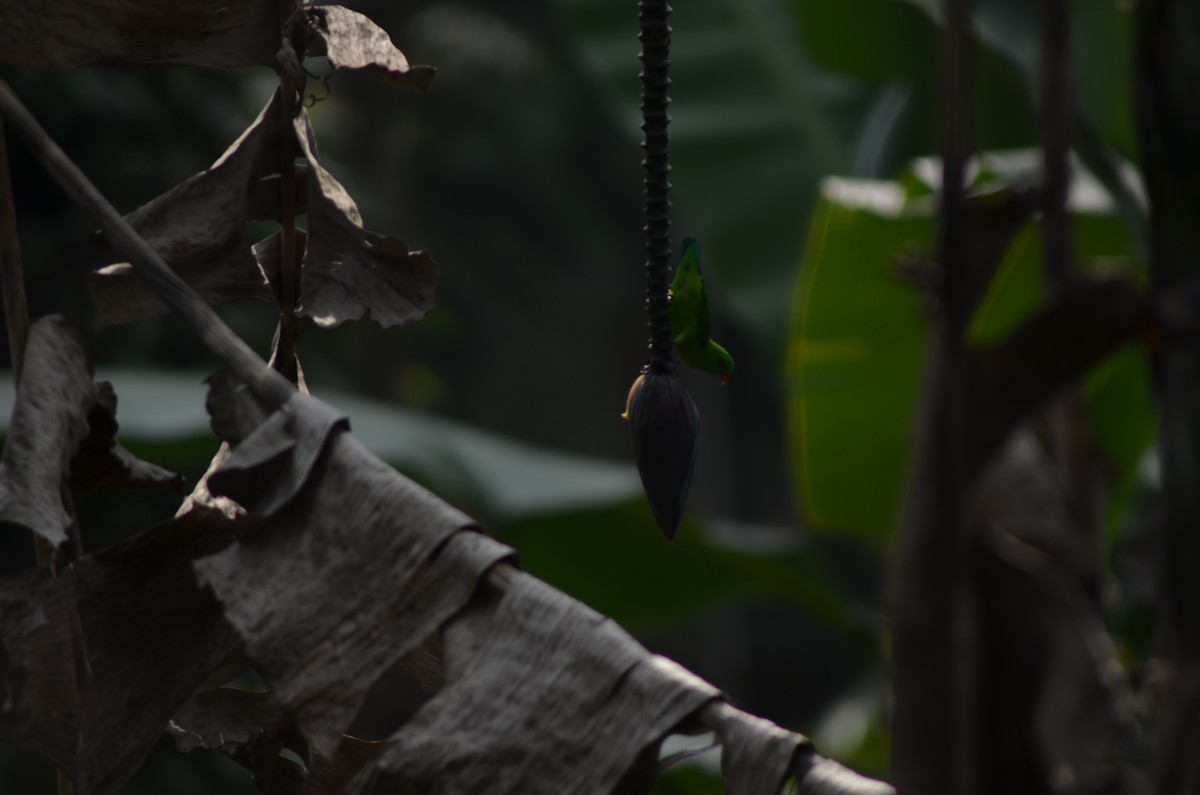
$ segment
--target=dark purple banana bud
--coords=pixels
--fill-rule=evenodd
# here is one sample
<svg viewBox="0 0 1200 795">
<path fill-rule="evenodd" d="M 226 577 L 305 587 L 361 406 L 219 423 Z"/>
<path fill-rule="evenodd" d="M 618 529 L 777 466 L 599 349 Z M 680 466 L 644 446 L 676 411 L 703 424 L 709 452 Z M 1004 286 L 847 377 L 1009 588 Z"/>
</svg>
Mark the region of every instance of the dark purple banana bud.
<svg viewBox="0 0 1200 795">
<path fill-rule="evenodd" d="M 693 399 L 683 384 L 672 374 L 651 371 L 640 375 L 630 392 L 626 413 L 632 428 L 635 457 L 646 496 L 656 521 L 668 540 L 673 540 L 680 522 L 691 483 L 698 448 L 699 414 Z"/>
</svg>

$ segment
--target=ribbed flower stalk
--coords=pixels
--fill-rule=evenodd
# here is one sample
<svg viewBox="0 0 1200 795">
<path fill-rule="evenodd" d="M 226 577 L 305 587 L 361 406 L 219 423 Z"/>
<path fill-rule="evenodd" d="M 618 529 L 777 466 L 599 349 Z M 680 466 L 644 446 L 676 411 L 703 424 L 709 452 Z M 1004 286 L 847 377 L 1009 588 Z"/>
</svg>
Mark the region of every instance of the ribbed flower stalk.
<svg viewBox="0 0 1200 795">
<path fill-rule="evenodd" d="M 674 375 L 678 362 L 672 343 L 669 297 L 671 247 L 670 232 L 668 107 L 670 28 L 667 22 L 671 9 L 666 0 L 640 0 L 639 11 L 642 70 L 642 89 L 645 244 L 646 254 L 646 305 L 649 318 L 650 340 L 647 364 L 630 391 L 625 417 L 631 422 L 636 462 L 652 513 L 668 540 L 675 537 L 690 487 L 698 445 L 699 413 L 687 389 Z"/>
</svg>

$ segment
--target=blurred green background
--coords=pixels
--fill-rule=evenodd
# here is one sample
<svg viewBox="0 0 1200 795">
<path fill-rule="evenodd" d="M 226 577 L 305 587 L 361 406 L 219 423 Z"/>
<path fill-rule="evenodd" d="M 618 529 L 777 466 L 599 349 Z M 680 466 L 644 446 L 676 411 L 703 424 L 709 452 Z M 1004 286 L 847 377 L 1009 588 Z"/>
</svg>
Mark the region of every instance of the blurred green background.
<svg viewBox="0 0 1200 795">
<path fill-rule="evenodd" d="M 363 75 L 339 74 L 311 113 L 323 161 L 359 202 L 367 227 L 429 250 L 442 269 L 437 308 L 418 326 L 384 330 L 366 322 L 300 332 L 299 354 L 313 393 L 347 410 L 354 428 L 380 455 L 477 517 L 489 531 L 517 548 L 526 569 L 619 620 L 653 650 L 669 655 L 728 692 L 740 706 L 814 737 L 821 751 L 873 775 L 886 775 L 882 583 L 903 484 L 927 320 L 918 288 L 895 277 L 897 255 L 929 256 L 936 220 L 911 163 L 937 147 L 937 13 L 923 0 L 714 0 L 679 5 L 672 17 L 672 171 L 675 235 L 701 239 L 716 336 L 738 361 L 731 384 L 685 373 L 702 415 L 701 449 L 688 517 L 675 544 L 665 544 L 643 503 L 620 410 L 645 353 L 636 6 L 603 0 L 466 0 L 396 4 L 375 0 L 347 4 L 380 23 L 411 60 L 440 70 L 426 94 L 404 94 Z M 273 73 L 92 67 L 58 75 L 5 67 L 0 73 L 120 210 L 131 210 L 211 163 L 253 119 L 276 85 Z M 203 411 L 203 376 L 216 363 L 174 320 L 167 318 L 88 334 L 99 377 L 113 379 L 126 446 L 195 480 L 216 448 Z M 13 167 L 32 316 L 61 312 L 82 329 L 91 328 L 84 273 L 108 262 L 89 226 L 12 140 Z M 976 134 L 981 150 L 1012 150 L 1036 146 L 1036 2 L 983 0 L 975 4 Z M 1119 0 L 1072 3 L 1079 128 L 1098 174 L 1111 156 L 1136 161 L 1130 106 L 1131 11 Z M 1112 441 L 1114 551 L 1132 530 L 1145 486 L 1136 474 L 1154 433 L 1143 361 L 1130 351 L 1115 375 L 1097 372 L 1096 422 L 1134 416 L 1133 430 Z M 165 740 L 128 792 L 252 792 L 248 776 L 213 754 L 178 755 Z M 172 497 L 126 492 L 80 498 L 85 545 L 97 549 L 172 515 Z M 1101 196 L 1075 230 L 1082 260 L 1136 272 L 1142 248 L 1136 221 Z M 1029 227 L 975 329 L 1010 328 L 1038 299 L 1036 228 Z M 355 731 L 383 737 L 421 698 L 399 674 L 378 685 Z M 0 750 L 0 791 L 52 793 L 52 770 L 6 746 Z M 265 356 L 275 327 L 271 306 L 227 305 L 220 314 Z M 719 792 L 711 761 L 682 765 L 658 784 L 660 793 Z M 996 167 L 977 180 L 1000 191 L 1029 178 L 1028 173 Z M 820 185 L 830 175 L 876 181 L 852 196 Z M 4 539 L 6 569 L 32 557 L 26 539 Z"/>
</svg>

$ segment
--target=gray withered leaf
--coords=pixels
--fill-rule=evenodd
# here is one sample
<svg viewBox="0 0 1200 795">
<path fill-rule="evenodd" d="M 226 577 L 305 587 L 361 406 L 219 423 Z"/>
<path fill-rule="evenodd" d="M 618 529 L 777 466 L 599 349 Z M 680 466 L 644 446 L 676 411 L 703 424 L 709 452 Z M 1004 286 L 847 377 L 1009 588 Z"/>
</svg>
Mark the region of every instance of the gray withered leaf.
<svg viewBox="0 0 1200 795">
<path fill-rule="evenodd" d="M 285 710 L 270 692 L 254 692 L 224 686 L 198 690 L 179 710 L 169 724 L 168 731 L 180 751 L 189 752 L 198 749 L 218 751 L 251 771 L 260 790 L 278 795 L 295 792 L 307 795 L 340 795 L 349 779 L 379 752 L 383 742 L 342 736 L 331 759 L 310 749 L 293 729 Z M 307 758 L 307 769 L 298 767 L 278 754 L 283 747 Z"/>
<path fill-rule="evenodd" d="M 73 520 L 64 490 L 68 484 L 80 488 L 119 484 L 155 485 L 179 488 L 179 477 L 159 467 L 136 459 L 116 441 L 116 397 L 109 383 L 92 381 L 92 364 L 77 333 L 59 317 L 51 316 L 37 320 L 30 328 L 25 353 L 25 363 L 0 464 L 0 521 L 27 528 L 57 547 L 66 541 Z"/>
<path fill-rule="evenodd" d="M 19 525 L 40 536 L 56 547 L 66 542 L 73 519 L 68 505 L 64 504 L 63 486 L 69 477 L 71 458 L 89 431 L 88 417 L 94 403 L 95 385 L 92 379 L 92 367 L 78 334 L 59 316 L 39 319 L 29 329 L 21 382 L 0 461 L 0 521 Z"/>
<path fill-rule="evenodd" d="M 289 724 L 285 711 L 269 692 L 257 692 L 228 687 L 202 688 L 182 705 L 171 719 L 167 731 L 174 739 L 177 749 L 184 753 L 199 749 L 218 751 L 249 769 L 260 787 L 269 780 L 272 764 L 285 744 L 279 735 Z M 290 749 L 302 755 L 305 750 L 302 743 Z"/>
<path fill-rule="evenodd" d="M 96 382 L 95 402 L 89 415 L 90 434 L 82 441 L 71 463 L 71 486 L 80 489 L 95 489 L 121 485 L 153 486 L 168 488 L 183 493 L 183 476 L 151 463 L 138 459 L 116 440 L 118 425 L 116 418 L 117 397 L 110 381 Z"/>
<path fill-rule="evenodd" d="M 627 412 L 632 431 L 635 457 L 646 496 L 657 524 L 669 540 L 673 539 L 681 521 L 692 478 L 698 448 L 699 412 L 688 390 L 674 374 L 657 372 L 651 369 L 638 378 L 631 392 Z"/>
<path fill-rule="evenodd" d="M 484 636 L 473 648 L 461 674 L 423 706 L 414 717 L 387 740 L 383 750 L 346 789 L 347 795 L 399 792 L 445 793 L 482 792 L 502 794 L 608 793 L 645 750 L 697 709 L 720 693 L 667 659 L 650 654 L 611 620 L 527 574 L 514 574 L 491 620 L 478 628 Z"/>
<path fill-rule="evenodd" d="M 252 247 L 244 241 L 247 220 L 279 220 L 279 91 L 252 124 L 209 169 L 192 177 L 129 214 L 126 218 L 177 274 L 211 304 L 241 299 L 275 302 L 280 262 L 278 232 Z M 341 184 L 320 164 L 307 113 L 302 109 L 294 121 L 300 151 L 307 162 L 297 167 L 296 213 L 309 213 L 308 232 L 297 231 L 296 257 L 302 262 L 299 314 L 325 327 L 368 316 L 385 327 L 418 321 L 432 308 L 439 269 L 426 252 L 409 250 L 403 240 L 365 230 L 358 207 Z M 101 268 L 89 280 L 98 328 L 166 314 L 167 308 L 124 261 Z"/>
<path fill-rule="evenodd" d="M 309 217 L 307 246 L 302 274 L 300 315 L 312 319 L 318 326 L 327 327 L 368 316 L 384 327 L 419 321 L 433 306 L 439 268 L 425 251 L 410 251 L 402 240 L 365 230 L 358 207 L 344 188 L 319 162 L 308 113 L 303 112 L 294 119 L 301 153 L 307 159 Z"/>
<path fill-rule="evenodd" d="M 304 51 L 307 56 L 326 56 L 334 69 L 362 70 L 402 88 L 420 91 L 427 87 L 436 70 L 429 66 L 411 65 L 401 51 L 397 49 L 386 32 L 366 16 L 338 5 L 319 5 L 306 9 L 303 17 L 288 35 L 294 40 L 304 35 Z"/>
<path fill-rule="evenodd" d="M 74 613 L 71 583 L 66 579 L 56 579 L 47 567 L 37 567 L 0 577 L 0 693 L 0 739 L 19 747 L 35 751 L 67 770 L 75 769 L 80 705 L 78 668 L 84 664 L 77 643 L 77 619 Z"/>
<path fill-rule="evenodd" d="M 56 579 L 48 568 L 30 569 L 0 578 L 0 634 L 4 698 L 0 710 L 0 737 L 17 746 L 44 754 L 72 777 L 76 791 L 107 795 L 119 792 L 156 743 L 174 710 L 218 667 L 237 652 L 237 642 L 211 593 L 198 587 L 191 573 L 191 558 L 212 552 L 231 541 L 230 522 L 218 512 L 201 509 L 139 534 L 117 546 L 72 562 Z"/>
<path fill-rule="evenodd" d="M 234 525 L 220 511 L 199 507 L 168 522 L 138 534 L 119 545 L 88 556 L 72 564 L 68 572 L 74 590 L 80 636 L 88 661 L 86 684 L 81 686 L 82 706 L 78 729 L 79 754 L 76 782 L 78 791 L 102 795 L 119 793 L 160 738 L 173 714 L 209 676 L 241 652 L 239 642 L 212 593 L 196 584 L 191 561 L 214 552 L 232 541 Z"/>
<path fill-rule="evenodd" d="M 161 255 L 168 265 L 211 305 L 242 298 L 272 302 L 276 293 L 244 236 L 247 219 L 278 220 L 279 199 L 280 94 L 277 90 L 252 124 L 208 169 L 195 175 L 128 214 L 125 219 Z M 98 328 L 167 314 L 166 306 L 125 261 L 101 268 L 88 279 Z M 306 211 L 304 191 L 297 191 L 297 213 Z M 273 272 L 279 272 L 276 255 Z"/>
<path fill-rule="evenodd" d="M 398 661 L 419 646 L 471 598 L 478 576 L 512 551 L 471 529 L 474 522 L 372 456 L 345 428 L 340 415 L 313 398 L 299 394 L 233 447 L 230 457 L 207 481 L 213 493 L 236 497 L 260 517 L 260 524 L 231 546 L 194 564 L 198 575 L 215 593 L 244 643 L 249 657 L 317 752 L 331 757 L 373 683 Z"/>
<path fill-rule="evenodd" d="M 717 741 L 722 745 L 721 764 L 724 791 L 733 795 L 752 795 L 756 793 L 778 793 L 791 772 L 797 750 L 810 745 L 806 737 L 785 730 L 768 721 L 734 709 L 724 702 L 711 704 L 707 709 L 715 716 Z"/>
<path fill-rule="evenodd" d="M 63 71 L 90 64 L 171 64 L 221 68 L 252 66 L 274 67 L 279 31 L 277 4 L 255 0 L 199 0 L 182 4 L 172 0 L 55 0 L 51 2 L 26 2 L 22 0 L 0 0 L 0 63 Z"/>
<path fill-rule="evenodd" d="M 345 416 L 328 405 L 298 391 L 282 408 L 265 416 L 258 427 L 241 439 L 226 439 L 234 443 L 229 456 L 208 478 L 208 486 L 212 494 L 232 499 L 257 516 L 272 516 L 304 488 L 326 445 L 336 432 L 348 428 Z M 207 406 L 214 417 L 239 413 L 238 403 L 242 412 L 252 412 L 255 417 L 260 409 L 249 392 L 230 393 L 235 407 L 232 412 L 217 397 L 218 389 L 226 386 L 225 379 L 213 382 Z M 227 419 L 220 428 L 224 428 L 231 424 Z"/>
</svg>

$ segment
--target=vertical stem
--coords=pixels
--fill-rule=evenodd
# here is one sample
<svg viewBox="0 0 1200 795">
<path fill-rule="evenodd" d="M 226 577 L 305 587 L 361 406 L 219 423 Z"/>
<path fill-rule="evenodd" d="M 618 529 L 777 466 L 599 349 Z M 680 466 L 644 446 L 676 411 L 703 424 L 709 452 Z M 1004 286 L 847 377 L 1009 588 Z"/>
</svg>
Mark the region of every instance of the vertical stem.
<svg viewBox="0 0 1200 795">
<path fill-rule="evenodd" d="M 2 122 L 0 122 L 0 263 L 2 288 L 14 382 L 19 385 L 29 321 L 21 255 L 20 250 L 6 141 Z"/>
<path fill-rule="evenodd" d="M 297 151 L 293 121 L 300 95 L 288 69 L 281 69 L 280 74 L 281 92 L 279 140 L 280 156 L 280 278 L 279 293 L 280 317 L 274 367 L 294 384 L 298 381 L 296 361 L 296 321 L 295 310 L 299 289 L 299 274 L 296 264 L 296 239 L 295 216 L 296 175 L 295 162 Z M 281 32 L 295 7 L 295 0 L 280 0 L 279 11 Z"/>
<path fill-rule="evenodd" d="M 1193 338 L 1166 337 L 1155 370 L 1162 414 L 1159 447 L 1162 476 L 1160 623 L 1162 677 L 1155 689 L 1159 700 L 1157 779 L 1159 793 L 1200 793 L 1200 760 L 1195 751 L 1200 729 L 1200 579 L 1194 570 L 1200 557 L 1200 351 Z M 1143 0 L 1137 7 L 1136 108 L 1141 158 L 1150 208 L 1151 287 L 1157 296 L 1190 289 L 1200 275 L 1200 227 L 1195 220 L 1200 207 L 1200 160 L 1194 143 L 1200 138 L 1200 108 L 1194 99 L 1200 79 L 1200 61 L 1195 56 L 1200 40 L 1200 7 L 1192 0 Z"/>
<path fill-rule="evenodd" d="M 1051 299 L 1062 294 L 1074 277 L 1074 255 L 1072 237 L 1072 220 L 1067 207 L 1070 179 L 1070 153 L 1072 109 L 1071 43 L 1068 0 L 1043 0 L 1041 7 L 1041 89 L 1039 122 L 1043 153 L 1042 223 L 1041 228 L 1044 279 Z M 1054 457 L 1063 473 L 1071 516 L 1078 531 L 1078 548 L 1087 565 L 1086 578 L 1092 598 L 1099 600 L 1103 550 L 1103 538 L 1092 458 L 1091 440 L 1078 385 L 1072 385 L 1047 411 Z"/>
<path fill-rule="evenodd" d="M 644 48 L 638 57 L 643 61 L 642 84 L 644 195 L 645 232 L 646 236 L 647 307 L 651 336 L 648 368 L 658 372 L 670 372 L 677 366 L 671 340 L 668 294 L 671 252 L 669 209 L 669 153 L 668 112 L 670 27 L 667 22 L 671 9 L 665 0 L 639 0 L 640 40 Z"/>
<path fill-rule="evenodd" d="M 1070 141 L 1070 57 L 1069 12 L 1067 0 L 1043 0 L 1041 4 L 1041 104 L 1039 116 L 1043 153 L 1043 218 L 1042 235 L 1045 279 L 1052 295 L 1059 293 L 1071 279 L 1073 258 L 1070 220 L 1066 207 L 1069 178 L 1068 156 Z"/>
<path fill-rule="evenodd" d="M 977 791 L 977 661 L 974 648 L 976 617 L 975 593 L 971 579 L 969 544 L 964 525 L 966 481 L 964 476 L 968 433 L 965 412 L 967 390 L 964 343 L 967 307 L 965 288 L 969 280 L 964 190 L 973 104 L 973 96 L 969 57 L 968 0 L 946 0 L 941 111 L 943 122 L 943 182 L 939 240 L 943 279 L 941 299 L 942 321 L 938 333 L 943 382 L 934 434 L 935 455 L 934 473 L 942 504 L 937 512 L 935 533 L 950 552 L 941 562 L 951 606 L 946 652 L 949 656 L 949 698 L 952 705 L 946 716 L 953 738 L 949 749 L 950 774 L 945 779 L 951 792 L 964 794 Z"/>
<path fill-rule="evenodd" d="M 895 703 L 892 735 L 894 776 L 898 791 L 926 795 L 966 795 L 977 791 L 977 663 L 975 647 L 976 606 L 969 562 L 969 541 L 963 527 L 967 439 L 964 335 L 968 268 L 964 187 L 972 105 L 966 0 L 946 0 L 944 7 L 941 70 L 941 121 L 942 177 L 939 234 L 940 288 L 938 321 L 928 368 L 917 463 L 895 557 L 893 655 Z"/>
</svg>

